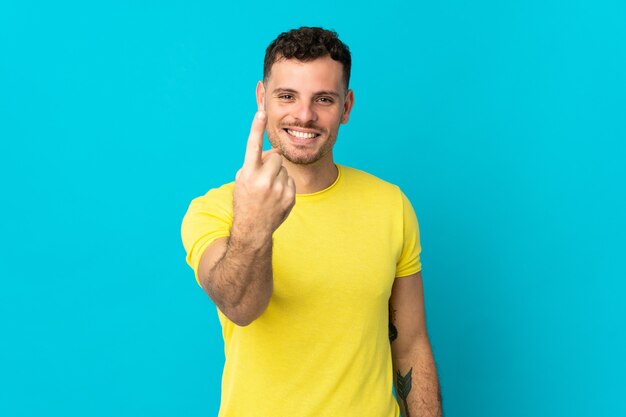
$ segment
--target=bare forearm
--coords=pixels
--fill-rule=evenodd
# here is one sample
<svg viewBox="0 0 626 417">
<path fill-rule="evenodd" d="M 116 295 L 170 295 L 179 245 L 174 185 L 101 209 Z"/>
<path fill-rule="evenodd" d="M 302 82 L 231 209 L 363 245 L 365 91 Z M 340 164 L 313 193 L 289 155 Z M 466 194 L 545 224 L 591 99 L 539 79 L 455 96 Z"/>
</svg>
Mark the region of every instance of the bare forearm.
<svg viewBox="0 0 626 417">
<path fill-rule="evenodd" d="M 200 277 L 202 286 L 221 311 L 232 321 L 238 325 L 245 326 L 260 316 L 269 304 L 273 289 L 272 262 L 272 234 L 285 220 L 295 204 L 295 182 L 288 174 L 277 148 L 262 152 L 267 116 L 264 111 L 259 110 L 253 120 L 246 148 L 246 152 L 242 168 L 236 173 L 233 191 L 233 221 L 226 247 L 218 246 L 220 252 L 205 252 L 209 271 L 204 278 Z"/>
<path fill-rule="evenodd" d="M 261 315 L 267 306 L 271 297 L 273 286 L 272 263 L 272 237 L 260 239 L 247 239 L 233 230 L 227 244 L 226 250 L 221 258 L 211 270 L 204 286 L 205 290 L 221 311 L 232 321 L 239 325 L 245 326 Z"/>
<path fill-rule="evenodd" d="M 393 363 L 396 392 L 401 409 L 403 417 L 439 417 L 443 415 L 440 389 L 432 351 L 428 342 L 424 342 L 414 348 L 405 357 L 394 357 Z"/>
</svg>

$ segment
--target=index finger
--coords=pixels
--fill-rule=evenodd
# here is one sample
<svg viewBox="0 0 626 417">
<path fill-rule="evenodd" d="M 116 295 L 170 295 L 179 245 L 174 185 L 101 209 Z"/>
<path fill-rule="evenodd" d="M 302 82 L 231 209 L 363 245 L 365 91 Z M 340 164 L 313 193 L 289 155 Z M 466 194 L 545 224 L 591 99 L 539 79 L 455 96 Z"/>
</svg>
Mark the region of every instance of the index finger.
<svg viewBox="0 0 626 417">
<path fill-rule="evenodd" d="M 262 152 L 264 133 L 266 122 L 266 116 L 264 111 L 258 111 L 253 120 L 247 144 L 245 157 L 244 161 L 244 165 L 253 166 L 258 166 L 262 164 Z"/>
</svg>

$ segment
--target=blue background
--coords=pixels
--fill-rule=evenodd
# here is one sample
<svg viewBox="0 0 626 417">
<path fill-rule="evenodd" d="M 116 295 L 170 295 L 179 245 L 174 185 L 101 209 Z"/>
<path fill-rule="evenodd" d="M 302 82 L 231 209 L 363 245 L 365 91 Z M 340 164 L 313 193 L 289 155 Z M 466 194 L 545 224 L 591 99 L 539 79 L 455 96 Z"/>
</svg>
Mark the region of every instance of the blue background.
<svg viewBox="0 0 626 417">
<path fill-rule="evenodd" d="M 261 74 L 265 46 L 280 32 L 303 25 L 320 25 L 335 29 L 352 50 L 356 102 L 350 123 L 342 128 L 336 150 L 336 162 L 363 169 L 401 186 L 415 206 L 421 227 L 428 324 L 448 416 L 626 416 L 626 362 L 624 261 L 626 152 L 626 4 L 620 1 L 533 1 L 351 2 L 254 2 L 216 5 L 205 2 L 37 2 L 6 0 L 0 5 L 0 228 L 0 416 L 216 416 L 223 355 L 220 329 L 213 305 L 196 284 L 180 240 L 180 224 L 190 200 L 231 179 L 241 163 L 255 105 L 254 87 Z"/>
</svg>

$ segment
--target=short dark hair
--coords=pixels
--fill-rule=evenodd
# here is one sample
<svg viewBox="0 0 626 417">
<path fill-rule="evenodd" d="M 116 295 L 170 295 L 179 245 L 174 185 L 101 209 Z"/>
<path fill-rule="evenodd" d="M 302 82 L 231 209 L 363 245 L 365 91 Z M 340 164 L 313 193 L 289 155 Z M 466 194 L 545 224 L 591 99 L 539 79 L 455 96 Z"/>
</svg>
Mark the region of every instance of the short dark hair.
<svg viewBox="0 0 626 417">
<path fill-rule="evenodd" d="M 273 64 L 280 59 L 290 59 L 294 58 L 300 61 L 305 62 L 330 55 L 333 60 L 338 61 L 343 65 L 343 77 L 346 89 L 348 89 L 351 67 L 351 55 L 348 46 L 343 43 L 338 37 L 336 32 L 318 27 L 300 27 L 281 34 L 267 47 L 264 62 L 264 70 L 263 75 L 264 81 L 268 79 Z"/>
</svg>

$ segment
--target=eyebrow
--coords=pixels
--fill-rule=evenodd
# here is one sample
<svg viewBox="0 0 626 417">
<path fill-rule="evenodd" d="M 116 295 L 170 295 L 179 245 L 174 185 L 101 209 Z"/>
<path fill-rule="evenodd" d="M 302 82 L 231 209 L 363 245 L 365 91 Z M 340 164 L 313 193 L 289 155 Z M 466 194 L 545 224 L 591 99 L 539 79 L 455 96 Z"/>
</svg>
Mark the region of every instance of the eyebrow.
<svg viewBox="0 0 626 417">
<path fill-rule="evenodd" d="M 272 94 L 288 93 L 291 94 L 297 95 L 298 93 L 297 91 L 292 89 L 286 88 L 277 88 L 273 90 Z M 338 98 L 340 97 L 340 94 L 334 91 L 320 91 L 313 94 L 316 96 L 325 95 L 327 95 L 332 96 Z"/>
</svg>

